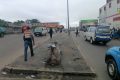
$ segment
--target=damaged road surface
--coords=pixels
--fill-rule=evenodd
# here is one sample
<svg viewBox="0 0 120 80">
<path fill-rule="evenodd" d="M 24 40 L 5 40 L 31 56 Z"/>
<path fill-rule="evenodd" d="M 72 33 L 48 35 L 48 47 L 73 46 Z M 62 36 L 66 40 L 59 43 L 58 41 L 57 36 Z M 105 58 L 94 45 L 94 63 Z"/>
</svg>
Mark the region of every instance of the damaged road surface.
<svg viewBox="0 0 120 80">
<path fill-rule="evenodd" d="M 34 57 L 30 57 L 30 55 L 29 54 L 29 58 L 27 62 L 24 62 L 23 55 L 14 62 L 4 67 L 4 68 L 1 72 L 0 76 L 0 80 L 19 80 L 27 80 L 29 79 L 36 80 L 40 79 L 38 80 L 95 80 L 96 75 L 92 69 L 87 64 L 81 55 L 79 50 L 78 50 L 71 37 L 64 33 L 60 33 L 62 34 L 59 34 L 51 40 L 46 41 L 45 43 L 38 46 L 38 47 L 34 49 L 35 55 Z M 46 65 L 46 61 L 48 58 L 50 52 L 47 47 L 49 46 L 47 45 L 51 43 L 52 42 L 57 42 L 61 51 L 61 60 L 59 65 L 53 65 L 55 66 L 50 65 Z"/>
</svg>

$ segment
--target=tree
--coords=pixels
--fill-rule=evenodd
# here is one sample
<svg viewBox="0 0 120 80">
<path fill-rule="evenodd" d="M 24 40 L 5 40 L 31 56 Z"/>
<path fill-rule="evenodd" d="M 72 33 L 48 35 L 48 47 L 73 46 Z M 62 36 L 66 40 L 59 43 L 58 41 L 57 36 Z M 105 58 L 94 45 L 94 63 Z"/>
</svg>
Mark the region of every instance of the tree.
<svg viewBox="0 0 120 80">
<path fill-rule="evenodd" d="M 33 19 L 32 18 L 31 23 L 39 23 L 39 20 L 35 19 Z"/>
<path fill-rule="evenodd" d="M 20 25 L 25 22 L 23 20 L 19 20 L 15 22 L 12 24 L 18 25 Z"/>
<path fill-rule="evenodd" d="M 5 21 L 1 19 L 0 20 L 0 26 L 3 27 L 8 27 L 8 25 L 7 21 Z"/>
<path fill-rule="evenodd" d="M 27 20 L 25 21 L 32 24 L 33 23 L 39 23 L 41 22 L 37 19 L 29 19 L 31 20 Z"/>
</svg>

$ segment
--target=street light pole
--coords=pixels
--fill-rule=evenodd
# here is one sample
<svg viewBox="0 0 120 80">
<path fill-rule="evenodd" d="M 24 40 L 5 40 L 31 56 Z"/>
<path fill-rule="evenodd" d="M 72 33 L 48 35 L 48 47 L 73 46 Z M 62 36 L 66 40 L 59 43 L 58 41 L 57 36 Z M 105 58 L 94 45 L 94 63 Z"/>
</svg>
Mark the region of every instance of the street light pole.
<svg viewBox="0 0 120 80">
<path fill-rule="evenodd" d="M 67 1 L 67 17 L 68 21 L 67 19 L 68 23 L 68 35 L 70 35 L 70 31 L 69 24 L 69 4 L 68 0 Z"/>
</svg>

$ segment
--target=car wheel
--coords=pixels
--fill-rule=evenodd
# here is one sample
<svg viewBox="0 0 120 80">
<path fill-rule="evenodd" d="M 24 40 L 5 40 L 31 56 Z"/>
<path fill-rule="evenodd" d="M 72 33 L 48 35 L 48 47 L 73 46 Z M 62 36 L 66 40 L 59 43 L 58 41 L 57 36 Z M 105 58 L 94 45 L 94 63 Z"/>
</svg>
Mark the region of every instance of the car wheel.
<svg viewBox="0 0 120 80">
<path fill-rule="evenodd" d="M 45 35 L 46 37 L 46 34 Z"/>
<path fill-rule="evenodd" d="M 112 59 L 110 59 L 107 63 L 107 68 L 108 74 L 113 80 L 117 80 L 118 78 L 118 69 L 116 64 L 114 60 Z"/>
<path fill-rule="evenodd" d="M 87 40 L 86 36 L 85 35 L 84 38 L 86 42 Z"/>
<path fill-rule="evenodd" d="M 1 37 L 4 37 L 4 35 L 5 34 L 1 33 Z"/>
<path fill-rule="evenodd" d="M 90 40 L 91 45 L 92 44 L 94 44 L 94 42 L 92 38 Z"/>
<path fill-rule="evenodd" d="M 103 42 L 104 45 L 108 44 L 106 43 L 108 42 Z"/>
</svg>

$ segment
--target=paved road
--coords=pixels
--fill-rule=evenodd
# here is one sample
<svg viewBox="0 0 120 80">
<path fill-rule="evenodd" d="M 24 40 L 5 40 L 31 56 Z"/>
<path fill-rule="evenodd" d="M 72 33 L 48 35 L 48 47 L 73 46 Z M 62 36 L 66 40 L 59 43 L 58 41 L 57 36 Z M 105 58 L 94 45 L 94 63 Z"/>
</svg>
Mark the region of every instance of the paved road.
<svg viewBox="0 0 120 80">
<path fill-rule="evenodd" d="M 15 34 L 17 35 L 13 34 L 15 35 L 7 35 L 3 38 L 0 38 L 0 69 L 4 67 L 6 65 L 12 62 L 17 58 L 22 55 L 23 55 L 24 48 L 23 45 L 23 39 L 21 34 Z M 38 43 L 41 43 L 45 41 L 45 39 L 49 39 L 49 37 L 47 36 L 45 37 L 38 37 L 36 38 L 35 36 L 35 44 L 38 45 Z"/>
<path fill-rule="evenodd" d="M 96 45 L 93 45 L 86 41 L 84 39 L 82 35 L 81 36 L 76 38 L 75 35 L 76 34 L 71 33 L 73 34 L 71 34 L 75 43 L 78 47 L 80 50 L 80 51 L 88 64 L 92 67 L 97 74 L 98 78 L 98 80 L 111 80 L 107 74 L 106 65 L 104 61 L 105 55 L 106 50 L 111 47 L 114 46 L 120 46 L 120 41 L 116 40 L 114 40 L 110 42 L 105 46 L 100 44 Z"/>
<path fill-rule="evenodd" d="M 116 45 L 120 45 L 120 41 L 116 40 L 114 40 L 107 44 L 107 46 L 99 45 L 101 44 L 97 45 L 92 45 L 88 42 L 84 41 L 83 37 L 81 36 L 76 38 L 75 35 L 76 34 L 71 34 L 74 40 L 76 45 L 77 45 L 86 61 L 91 67 L 92 65 L 93 70 L 94 69 L 98 76 L 98 80 L 111 80 L 107 74 L 106 68 L 106 64 L 104 62 L 105 53 L 108 48 Z M 23 55 L 23 44 L 22 35 L 8 35 L 3 38 L 0 38 L 0 69 L 4 66 L 10 63 L 20 56 Z M 42 38 L 35 38 L 36 44 L 40 43 L 38 42 L 43 42 L 47 39 L 49 39 L 49 37 L 44 37 Z"/>
</svg>

